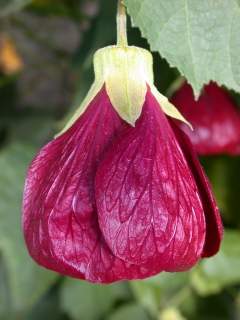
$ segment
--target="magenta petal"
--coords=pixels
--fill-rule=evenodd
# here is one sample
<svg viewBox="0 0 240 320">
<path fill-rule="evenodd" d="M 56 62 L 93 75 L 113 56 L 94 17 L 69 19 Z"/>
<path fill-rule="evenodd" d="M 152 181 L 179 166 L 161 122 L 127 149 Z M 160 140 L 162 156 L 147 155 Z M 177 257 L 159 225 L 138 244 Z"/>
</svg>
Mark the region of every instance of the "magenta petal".
<svg viewBox="0 0 240 320">
<path fill-rule="evenodd" d="M 148 91 L 142 114 L 135 127 L 129 127 L 115 142 L 98 168 L 96 178 L 96 198 L 100 227 L 108 245 L 116 256 L 126 261 L 137 265 L 146 264 L 149 270 L 154 269 L 159 271 L 179 271 L 186 270 L 193 266 L 201 256 L 205 240 L 205 219 L 203 210 L 195 180 L 167 119 L 152 94 Z"/>
<path fill-rule="evenodd" d="M 99 229 L 94 196 L 94 181 L 96 169 L 103 152 L 111 142 L 114 136 L 123 123 L 114 110 L 104 88 L 89 105 L 87 110 L 68 131 L 45 146 L 33 161 L 29 169 L 24 193 L 23 212 L 23 226 L 26 243 L 31 255 L 39 264 L 63 274 L 96 282 L 111 282 L 121 279 L 144 278 L 146 273 L 145 269 L 133 266 L 115 257 L 109 249 L 104 240 Z"/>
<path fill-rule="evenodd" d="M 171 100 L 193 126 L 194 130 L 190 130 L 185 124 L 181 124 L 182 128 L 189 137 L 197 152 L 202 155 L 221 154 L 221 153 L 233 155 L 240 154 L 240 115 L 227 92 L 216 84 L 212 82 L 206 86 L 198 101 L 195 101 L 191 86 L 186 83 L 175 93 Z"/>
<path fill-rule="evenodd" d="M 211 188 L 208 180 L 198 160 L 196 153 L 193 149 L 192 145 L 189 139 L 182 130 L 177 127 L 172 121 L 171 123 L 173 129 L 190 167 L 195 178 L 198 187 L 204 210 L 206 223 L 206 238 L 204 247 L 202 255 L 204 257 L 209 257 L 217 253 L 219 249 L 223 234 L 223 228 L 221 219 L 219 211 L 215 200 L 213 196 Z"/>
</svg>

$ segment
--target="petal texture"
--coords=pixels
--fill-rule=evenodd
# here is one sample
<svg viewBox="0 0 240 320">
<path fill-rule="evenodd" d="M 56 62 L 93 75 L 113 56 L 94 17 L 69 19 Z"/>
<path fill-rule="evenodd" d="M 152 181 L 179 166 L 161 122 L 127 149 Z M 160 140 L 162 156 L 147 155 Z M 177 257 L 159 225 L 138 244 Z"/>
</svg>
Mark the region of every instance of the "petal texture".
<svg viewBox="0 0 240 320">
<path fill-rule="evenodd" d="M 203 170 L 191 143 L 189 139 L 185 133 L 171 120 L 170 121 L 173 129 L 180 145 L 188 162 L 188 164 L 191 169 L 197 183 L 198 188 L 199 192 L 202 202 L 204 210 L 206 223 L 206 238 L 204 247 L 202 257 L 209 257 L 217 253 L 219 249 L 223 234 L 223 228 L 220 214 L 210 186 L 210 184 Z"/>
<path fill-rule="evenodd" d="M 240 115 L 227 92 L 216 84 L 212 82 L 204 87 L 204 90 L 198 101 L 195 101 L 191 86 L 186 83 L 175 93 L 171 100 L 193 126 L 194 130 L 192 131 L 184 124 L 180 125 L 190 138 L 197 152 L 202 155 L 219 154 L 223 153 L 228 154 L 240 154 Z"/>
<path fill-rule="evenodd" d="M 94 179 L 97 166 L 105 149 L 111 144 L 114 137 L 123 125 L 122 121 L 114 110 L 104 88 L 103 88 L 91 103 L 86 111 L 69 130 L 45 146 L 33 161 L 29 169 L 25 186 L 23 208 L 23 226 L 25 238 L 30 254 L 37 262 L 45 267 L 70 276 L 89 280 L 93 282 L 111 282 L 122 279 L 145 278 L 147 270 L 143 267 L 134 266 L 115 257 L 106 244 L 99 229 L 94 196 Z"/>
<path fill-rule="evenodd" d="M 124 132 L 115 142 L 98 168 L 96 178 L 96 200 L 100 227 L 108 245 L 115 255 L 127 262 L 139 265 L 146 264 L 149 269 L 153 268 L 159 271 L 181 271 L 186 270 L 193 266 L 201 256 L 205 239 L 205 218 L 197 186 L 184 155 L 167 119 L 153 95 L 148 89 L 142 114 L 136 124 L 135 128 L 129 127 Z"/>
</svg>

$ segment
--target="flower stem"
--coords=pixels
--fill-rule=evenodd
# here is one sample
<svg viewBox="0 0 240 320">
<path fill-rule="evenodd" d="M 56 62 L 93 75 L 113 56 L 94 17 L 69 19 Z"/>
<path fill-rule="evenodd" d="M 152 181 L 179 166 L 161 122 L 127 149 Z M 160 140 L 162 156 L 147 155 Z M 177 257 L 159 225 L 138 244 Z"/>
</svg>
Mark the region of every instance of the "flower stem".
<svg viewBox="0 0 240 320">
<path fill-rule="evenodd" d="M 124 47 L 128 45 L 127 34 L 127 23 L 126 10 L 122 0 L 118 0 L 118 4 L 117 19 L 117 44 L 118 46 L 122 46 Z"/>
</svg>

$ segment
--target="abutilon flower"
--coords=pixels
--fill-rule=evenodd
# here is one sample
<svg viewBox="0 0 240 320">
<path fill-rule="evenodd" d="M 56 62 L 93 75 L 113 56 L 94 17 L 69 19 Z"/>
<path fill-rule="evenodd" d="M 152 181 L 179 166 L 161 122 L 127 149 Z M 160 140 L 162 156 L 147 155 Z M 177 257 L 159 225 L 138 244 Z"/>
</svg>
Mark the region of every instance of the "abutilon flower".
<svg viewBox="0 0 240 320">
<path fill-rule="evenodd" d="M 195 265 L 201 258 L 212 256 L 218 251 L 222 236 L 222 226 L 220 216 L 207 179 L 188 138 L 167 115 L 177 120 L 185 121 L 175 107 L 162 95 L 158 92 L 153 83 L 152 56 L 147 50 L 125 45 L 118 45 L 104 48 L 96 52 L 94 59 L 95 81 L 86 98 L 71 121 L 57 137 L 40 150 L 28 170 L 24 193 L 23 208 L 23 230 L 29 253 L 40 265 L 63 274 L 93 282 L 108 283 L 125 279 L 142 279 L 156 274 L 162 271 L 185 271 Z"/>
<path fill-rule="evenodd" d="M 227 91 L 213 82 L 205 86 L 201 95 L 197 101 L 195 101 L 193 91 L 190 85 L 185 82 L 175 93 L 170 101 L 176 105 L 185 117 L 190 121 L 193 126 L 194 130 L 190 130 L 184 123 L 179 124 L 181 127 L 189 137 L 197 152 L 201 155 L 210 155 L 219 154 L 240 155 L 240 114 Z"/>
</svg>

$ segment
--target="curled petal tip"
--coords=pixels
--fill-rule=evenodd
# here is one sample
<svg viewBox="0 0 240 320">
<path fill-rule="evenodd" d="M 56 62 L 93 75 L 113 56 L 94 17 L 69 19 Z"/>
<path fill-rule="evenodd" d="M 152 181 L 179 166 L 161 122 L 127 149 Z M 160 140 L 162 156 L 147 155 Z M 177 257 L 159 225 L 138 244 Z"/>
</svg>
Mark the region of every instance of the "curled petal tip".
<svg viewBox="0 0 240 320">
<path fill-rule="evenodd" d="M 185 119 L 185 118 L 179 111 L 168 99 L 168 98 L 161 94 L 158 90 L 153 84 L 151 87 L 151 90 L 153 94 L 157 100 L 162 109 L 165 114 L 174 119 L 180 120 L 180 121 L 184 123 L 192 130 L 193 130 L 193 127 L 191 123 Z"/>
</svg>

